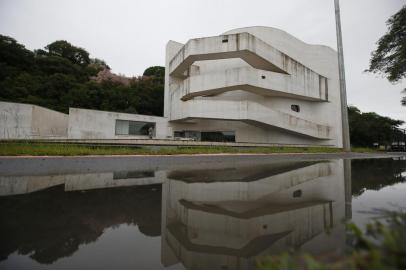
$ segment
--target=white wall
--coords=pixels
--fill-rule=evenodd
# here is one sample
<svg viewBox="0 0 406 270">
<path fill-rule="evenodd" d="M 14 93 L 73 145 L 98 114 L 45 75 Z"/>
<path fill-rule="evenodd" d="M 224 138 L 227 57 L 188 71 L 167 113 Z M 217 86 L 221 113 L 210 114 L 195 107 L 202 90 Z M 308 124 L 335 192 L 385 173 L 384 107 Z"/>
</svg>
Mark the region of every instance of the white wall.
<svg viewBox="0 0 406 270">
<path fill-rule="evenodd" d="M 32 128 L 33 136 L 40 138 L 52 138 L 67 137 L 67 134 L 69 117 L 68 115 L 45 108 L 37 106 L 32 106 Z"/>
<path fill-rule="evenodd" d="M 155 137 L 161 139 L 166 138 L 167 128 L 167 118 L 161 117 L 132 114 L 102 111 L 74 108 L 70 108 L 69 113 L 69 118 L 68 139 L 113 139 L 148 138 L 148 136 L 120 135 L 115 135 L 115 126 L 116 120 L 121 120 L 140 121 L 156 123 L 155 132 Z"/>
<path fill-rule="evenodd" d="M 0 102 L 0 139 L 27 139 L 58 138 L 63 138 L 67 137 L 68 115 L 41 107 L 36 105 L 4 102 Z"/>
</svg>

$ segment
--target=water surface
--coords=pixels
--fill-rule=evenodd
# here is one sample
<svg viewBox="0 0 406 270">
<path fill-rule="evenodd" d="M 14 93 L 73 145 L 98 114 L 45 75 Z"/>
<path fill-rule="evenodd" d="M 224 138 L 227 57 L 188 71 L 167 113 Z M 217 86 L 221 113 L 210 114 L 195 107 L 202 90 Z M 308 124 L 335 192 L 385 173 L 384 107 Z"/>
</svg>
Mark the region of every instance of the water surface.
<svg viewBox="0 0 406 270">
<path fill-rule="evenodd" d="M 301 250 L 315 255 L 342 254 L 346 248 L 346 234 L 343 222 L 351 220 L 363 227 L 374 215 L 366 212 L 376 208 L 395 209 L 406 205 L 406 167 L 406 160 L 401 158 L 360 160 L 276 161 L 259 160 L 255 162 L 240 160 L 223 162 L 173 163 L 162 166 L 147 163 L 139 166 L 102 166 L 98 169 L 50 169 L 26 168 L 20 171 L 0 173 L 0 269 L 251 269 L 255 269 L 255 257 L 269 254 L 278 254 L 287 250 Z"/>
</svg>

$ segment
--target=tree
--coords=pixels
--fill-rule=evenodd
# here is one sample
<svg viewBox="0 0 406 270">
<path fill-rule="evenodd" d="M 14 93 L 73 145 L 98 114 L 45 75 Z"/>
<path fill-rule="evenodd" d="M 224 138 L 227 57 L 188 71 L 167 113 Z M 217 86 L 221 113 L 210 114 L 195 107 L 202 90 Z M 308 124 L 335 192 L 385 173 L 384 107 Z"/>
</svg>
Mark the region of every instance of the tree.
<svg viewBox="0 0 406 270">
<path fill-rule="evenodd" d="M 383 73 L 389 81 L 396 82 L 406 77 L 406 4 L 401 10 L 394 15 L 387 21 L 388 31 L 383 37 L 381 37 L 377 43 L 378 47 L 372 54 L 368 71 L 375 73 Z"/>
<path fill-rule="evenodd" d="M 154 76 L 163 79 L 165 74 L 165 67 L 159 66 L 153 66 L 146 69 L 143 74 L 145 76 Z"/>
<path fill-rule="evenodd" d="M 12 77 L 18 75 L 22 71 L 26 71 L 34 68 L 34 53 L 26 49 L 24 45 L 17 43 L 17 41 L 11 37 L 0 35 L 0 81 L 8 77 Z"/>
<path fill-rule="evenodd" d="M 71 61 L 72 63 L 77 64 L 82 66 L 86 66 L 90 64 L 90 62 L 89 53 L 85 50 L 81 48 L 73 46 L 73 45 L 68 42 L 64 40 L 60 40 L 52 43 L 46 46 L 45 48 L 48 52 L 49 55 L 58 56 L 65 58 Z"/>
<path fill-rule="evenodd" d="M 403 121 L 399 120 L 395 120 L 388 117 L 384 117 L 372 112 L 366 113 L 362 113 L 357 107 L 350 106 L 348 109 L 350 132 L 350 137 L 352 145 L 357 146 L 368 147 L 372 147 L 376 143 L 383 145 L 389 145 L 393 142 L 394 130 L 404 123 Z"/>
</svg>

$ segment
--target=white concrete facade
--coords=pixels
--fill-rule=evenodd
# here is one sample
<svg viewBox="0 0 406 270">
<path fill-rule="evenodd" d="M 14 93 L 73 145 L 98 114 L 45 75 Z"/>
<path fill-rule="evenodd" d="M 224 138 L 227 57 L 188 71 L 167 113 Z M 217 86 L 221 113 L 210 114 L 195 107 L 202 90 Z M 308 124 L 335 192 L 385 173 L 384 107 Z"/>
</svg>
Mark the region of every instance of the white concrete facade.
<svg viewBox="0 0 406 270">
<path fill-rule="evenodd" d="M 166 55 L 165 100 L 164 116 L 168 118 L 169 133 L 186 131 L 207 132 L 234 132 L 236 142 L 327 145 L 342 147 L 340 102 L 337 55 L 336 51 L 325 46 L 307 44 L 280 30 L 268 27 L 249 27 L 229 31 L 219 36 L 191 39 L 185 44 L 171 41 L 167 44 Z"/>
<path fill-rule="evenodd" d="M 67 138 L 68 115 L 35 105 L 6 102 L 0 102 L 0 139 L 30 139 L 47 138 L 51 139 L 56 138 Z"/>
<path fill-rule="evenodd" d="M 116 120 L 155 123 L 154 134 L 154 138 L 162 139 L 166 137 L 167 131 L 167 119 L 160 117 L 144 115 L 111 112 L 74 108 L 70 108 L 69 113 L 69 118 L 68 139 L 127 139 L 148 138 L 148 135 L 120 135 L 116 134 L 115 130 Z"/>
</svg>

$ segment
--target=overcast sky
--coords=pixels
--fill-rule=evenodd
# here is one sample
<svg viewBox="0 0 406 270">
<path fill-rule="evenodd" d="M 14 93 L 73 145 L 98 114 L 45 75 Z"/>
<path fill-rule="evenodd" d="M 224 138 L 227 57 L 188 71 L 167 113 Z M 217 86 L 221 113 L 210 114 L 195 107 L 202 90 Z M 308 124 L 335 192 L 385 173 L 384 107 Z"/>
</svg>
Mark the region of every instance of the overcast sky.
<svg viewBox="0 0 406 270">
<path fill-rule="evenodd" d="M 41 48 L 56 40 L 64 39 L 89 51 L 92 57 L 104 59 L 115 73 L 121 73 L 128 76 L 141 75 L 147 67 L 155 65 L 164 65 L 166 42 L 171 39 L 183 43 L 192 38 L 217 35 L 234 28 L 250 26 L 268 26 L 280 28 L 308 43 L 326 45 L 336 49 L 336 41 L 333 0 L 156 0 L 64 0 L 0 0 L 0 34 L 11 36 L 30 49 Z M 348 103 L 356 106 L 363 111 L 373 111 L 383 115 L 406 121 L 406 107 L 400 106 L 401 90 L 406 88 L 406 81 L 393 85 L 379 75 L 367 74 L 363 72 L 368 66 L 371 51 L 375 49 L 375 43 L 387 30 L 385 23 L 388 18 L 399 10 L 405 4 L 404 0 L 341 0 L 341 5 L 347 84 Z"/>
</svg>

